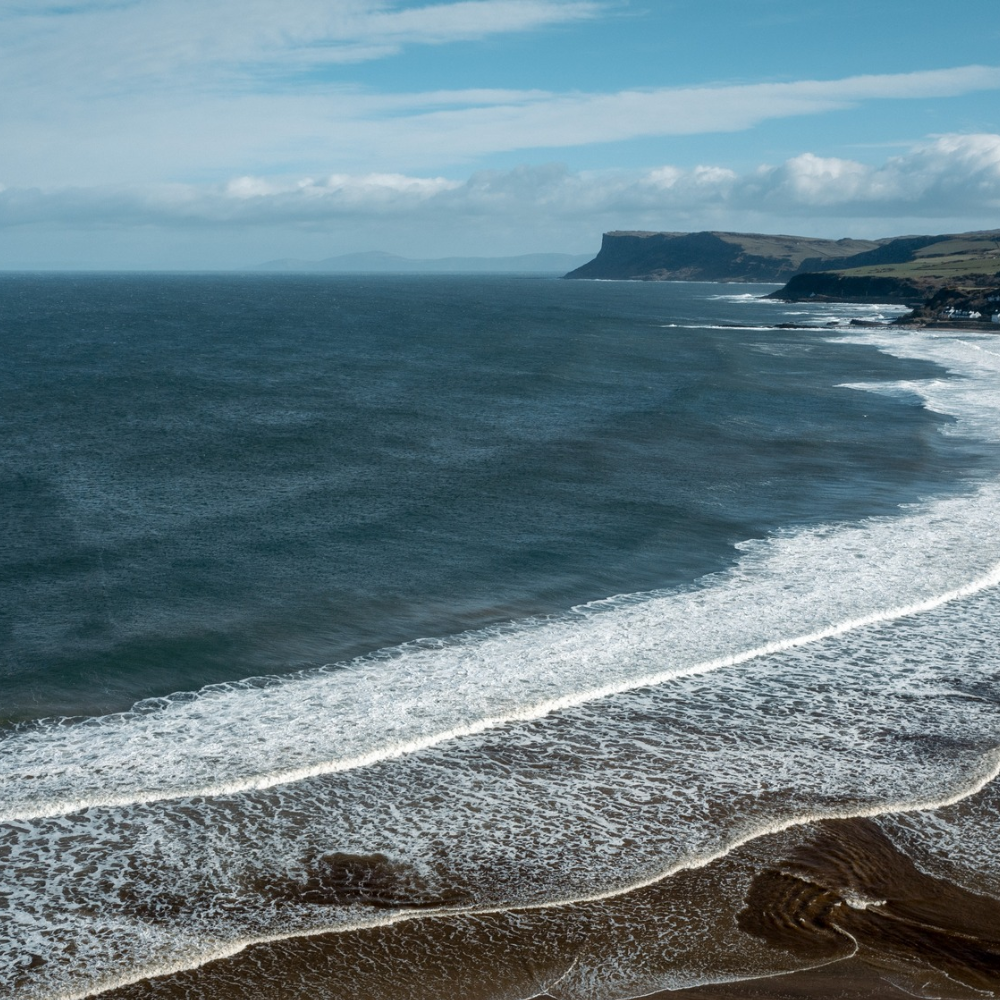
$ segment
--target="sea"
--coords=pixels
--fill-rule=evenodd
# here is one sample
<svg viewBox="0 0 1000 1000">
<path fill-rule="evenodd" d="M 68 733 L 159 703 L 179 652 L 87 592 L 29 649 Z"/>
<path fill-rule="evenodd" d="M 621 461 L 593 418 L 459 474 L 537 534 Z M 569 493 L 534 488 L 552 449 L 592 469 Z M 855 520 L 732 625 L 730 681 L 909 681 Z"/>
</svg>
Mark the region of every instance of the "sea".
<svg viewBox="0 0 1000 1000">
<path fill-rule="evenodd" d="M 14 1000 L 529 1000 L 611 1000 L 795 974 L 848 961 L 865 965 L 888 991 L 931 998 L 1000 996 L 1000 337 L 982 332 L 888 328 L 899 307 L 770 301 L 773 285 L 576 281 L 534 275 L 2 274 L 0 288 L 0 996 Z"/>
</svg>

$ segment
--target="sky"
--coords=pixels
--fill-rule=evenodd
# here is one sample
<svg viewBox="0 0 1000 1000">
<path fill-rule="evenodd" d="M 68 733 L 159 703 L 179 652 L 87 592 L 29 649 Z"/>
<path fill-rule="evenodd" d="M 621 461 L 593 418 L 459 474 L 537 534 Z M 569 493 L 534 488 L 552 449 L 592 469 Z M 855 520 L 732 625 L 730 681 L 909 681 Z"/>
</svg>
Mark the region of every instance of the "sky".
<svg viewBox="0 0 1000 1000">
<path fill-rule="evenodd" d="M 1000 228 L 1000 3 L 978 0 L 946 6 L 924 0 L 666 0 L 98 0 L 0 0 L 0 268 L 244 268 L 285 256 L 309 260 L 376 249 L 412 257 L 597 252 L 602 232 L 616 229 L 745 231 L 864 237 Z"/>
</svg>

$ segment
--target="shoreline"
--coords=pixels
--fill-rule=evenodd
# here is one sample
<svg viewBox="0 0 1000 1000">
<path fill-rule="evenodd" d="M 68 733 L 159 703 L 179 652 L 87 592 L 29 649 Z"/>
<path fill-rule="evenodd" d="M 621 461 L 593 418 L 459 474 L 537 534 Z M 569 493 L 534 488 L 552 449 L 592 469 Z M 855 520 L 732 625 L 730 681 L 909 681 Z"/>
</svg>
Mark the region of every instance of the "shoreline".
<svg viewBox="0 0 1000 1000">
<path fill-rule="evenodd" d="M 835 961 L 820 967 L 753 979 L 693 987 L 682 990 L 661 992 L 649 995 L 641 1000 L 829 1000 L 834 997 L 839 1000 L 890 1000 L 894 998 L 913 997 L 911 993 L 894 984 L 855 957 Z M 538 998 L 538 1000 L 553 1000 L 553 998 Z"/>
<path fill-rule="evenodd" d="M 929 874 L 876 823 L 864 820 L 834 820 L 771 835 L 707 866 L 612 899 L 532 911 L 509 909 L 472 914 L 427 913 L 425 921 L 405 921 L 254 943 L 241 952 L 86 995 L 104 1000 L 144 1000 L 152 994 L 163 1000 L 239 1000 L 258 995 L 291 969 L 298 987 L 288 996 L 322 996 L 330 1000 L 365 1000 L 393 997 L 400 981 L 409 983 L 412 1000 L 459 996 L 467 1000 L 568 1000 L 592 983 L 595 972 L 604 974 L 604 998 L 633 997 L 648 1000 L 866 1000 L 913 995 L 930 986 L 934 996 L 996 995 L 1000 980 L 1000 944 L 997 934 L 1000 901 L 967 889 L 957 880 Z M 677 940 L 663 936 L 663 927 L 676 929 L 697 915 L 702 932 Z M 375 981 L 361 986 L 351 977 L 365 968 Z M 720 981 L 684 986 L 684 979 L 715 977 Z"/>
</svg>

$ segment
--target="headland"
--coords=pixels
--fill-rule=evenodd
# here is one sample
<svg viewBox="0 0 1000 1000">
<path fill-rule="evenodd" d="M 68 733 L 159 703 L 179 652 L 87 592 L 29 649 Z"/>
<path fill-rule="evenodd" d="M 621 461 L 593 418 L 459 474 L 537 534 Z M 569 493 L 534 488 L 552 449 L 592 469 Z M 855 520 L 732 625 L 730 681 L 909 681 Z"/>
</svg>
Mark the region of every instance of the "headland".
<svg viewBox="0 0 1000 1000">
<path fill-rule="evenodd" d="M 565 278 L 584 279 L 665 281 L 784 282 L 769 297 L 786 301 L 893 303 L 909 306 L 913 310 L 896 322 L 909 325 L 978 326 L 1000 330 L 1000 229 L 965 233 L 894 237 L 877 240 L 828 240 L 798 236 L 717 232 L 684 233 L 615 231 L 604 234 L 601 250 L 593 260 L 567 274 Z"/>
</svg>

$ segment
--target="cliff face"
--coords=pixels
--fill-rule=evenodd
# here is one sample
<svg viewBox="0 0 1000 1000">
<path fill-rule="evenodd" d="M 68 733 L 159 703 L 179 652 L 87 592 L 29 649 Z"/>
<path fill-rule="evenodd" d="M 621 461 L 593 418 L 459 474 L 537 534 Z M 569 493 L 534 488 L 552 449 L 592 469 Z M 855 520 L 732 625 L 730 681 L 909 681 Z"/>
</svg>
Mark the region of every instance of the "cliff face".
<svg viewBox="0 0 1000 1000">
<path fill-rule="evenodd" d="M 565 276 L 576 279 L 689 280 L 759 282 L 783 282 L 799 271 L 804 259 L 820 260 L 839 259 L 879 246 L 875 242 L 846 240 L 836 241 L 798 237 L 727 233 L 612 232 L 604 234 L 601 249 L 596 258 Z"/>
<path fill-rule="evenodd" d="M 935 289 L 927 282 L 906 278 L 869 275 L 860 276 L 848 275 L 832 272 L 820 273 L 802 273 L 791 278 L 783 288 L 772 293 L 766 297 L 788 301 L 818 300 L 823 301 L 894 303 L 916 306 L 923 302 Z"/>
<path fill-rule="evenodd" d="M 665 233 L 606 233 L 603 237 L 601 250 L 594 260 L 569 273 L 567 278 L 640 279 L 650 280 L 687 279 L 722 280 L 735 272 L 735 263 L 740 254 L 739 248 L 727 243 L 710 233 L 685 234 Z"/>
</svg>

